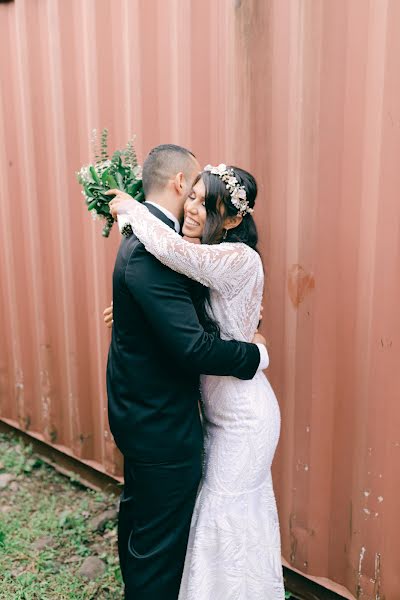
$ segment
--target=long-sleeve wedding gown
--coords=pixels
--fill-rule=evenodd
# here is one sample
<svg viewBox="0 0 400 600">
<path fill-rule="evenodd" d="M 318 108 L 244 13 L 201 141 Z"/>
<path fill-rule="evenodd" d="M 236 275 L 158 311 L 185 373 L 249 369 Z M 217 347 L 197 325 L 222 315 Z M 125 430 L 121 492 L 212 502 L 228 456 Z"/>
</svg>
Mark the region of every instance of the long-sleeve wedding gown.
<svg viewBox="0 0 400 600">
<path fill-rule="evenodd" d="M 251 381 L 243 381 L 233 377 L 201 376 L 201 388 L 204 414 L 205 460 L 203 477 L 193 514 L 179 600 L 284 600 L 284 591 L 281 561 L 279 524 L 271 476 L 271 465 L 280 433 L 280 413 L 275 395 L 264 373 L 260 370 Z M 133 231 L 149 252 L 167 266 L 210 288 L 210 299 L 214 319 L 218 322 L 222 338 L 251 342 L 258 324 L 264 283 L 263 269 L 259 255 L 244 243 L 223 243 L 216 245 L 193 244 L 184 240 L 176 232 L 154 216 L 141 204 L 131 202 L 127 214 Z"/>
</svg>

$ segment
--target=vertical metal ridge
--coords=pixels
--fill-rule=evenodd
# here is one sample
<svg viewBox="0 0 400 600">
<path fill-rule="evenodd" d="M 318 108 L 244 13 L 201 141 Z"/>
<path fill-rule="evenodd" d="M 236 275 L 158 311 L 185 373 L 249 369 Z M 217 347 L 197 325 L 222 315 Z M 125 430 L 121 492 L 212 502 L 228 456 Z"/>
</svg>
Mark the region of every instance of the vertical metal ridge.
<svg viewBox="0 0 400 600">
<path fill-rule="evenodd" d="M 67 415 L 67 443 L 79 457 L 80 451 L 77 439 L 81 426 L 77 404 L 77 388 L 75 358 L 77 350 L 76 329 L 68 324 L 76 322 L 76 314 L 73 299 L 73 289 L 71 257 L 71 229 L 66 219 L 73 217 L 70 211 L 65 209 L 68 205 L 68 187 L 71 180 L 65 168 L 66 164 L 66 142 L 64 93 L 62 87 L 62 80 L 63 72 L 61 66 L 59 30 L 60 26 L 59 5 L 49 0 L 46 4 L 45 18 L 48 32 L 48 43 L 47 50 L 49 86 L 49 118 L 50 124 L 49 131 L 50 135 L 49 140 L 53 164 L 52 193 L 52 199 L 55 205 L 55 225 L 57 232 L 57 243 L 60 255 L 59 270 L 60 299 L 61 305 L 61 336 L 63 340 L 63 352 L 68 359 L 65 364 L 66 376 L 66 396 L 63 401 L 68 408 Z"/>
<path fill-rule="evenodd" d="M 51 408 L 51 397 L 47 383 L 48 375 L 48 368 L 45 349 L 46 345 L 45 341 L 46 335 L 43 324 L 43 283 L 40 271 L 36 270 L 36 261 L 41 252 L 39 230 L 40 217 L 34 209 L 37 204 L 38 186 L 36 171 L 32 121 L 32 110 L 31 87 L 24 83 L 30 81 L 29 59 L 33 50 L 28 48 L 26 28 L 28 19 L 24 5 L 21 4 L 18 16 L 15 20 L 16 58 L 16 79 L 18 112 L 21 116 L 21 136 L 19 140 L 21 163 L 24 167 L 24 176 L 29 183 L 29 201 L 23 200 L 23 212 L 27 214 L 24 223 L 26 274 L 25 286 L 29 293 L 25 297 L 25 301 L 20 296 L 20 300 L 24 305 L 25 317 L 31 328 L 32 339 L 29 334 L 28 323 L 24 326 L 24 345 L 31 342 L 29 358 L 32 363 L 32 379 L 30 383 L 33 392 L 30 411 L 26 418 L 33 429 L 41 429 L 47 432 L 50 428 L 49 419 Z"/>
<path fill-rule="evenodd" d="M 16 293 L 13 275 L 15 269 L 14 262 L 12 241 L 9 230 L 10 215 L 7 201 L 10 197 L 11 187 L 7 170 L 12 167 L 13 163 L 4 145 L 0 143 L 0 180 L 1 198 L 0 205 L 1 249 L 0 253 L 1 273 L 1 320 L 3 339 L 1 358 L 1 392 L 0 404 L 2 414 L 8 415 L 16 421 L 18 417 L 16 400 L 19 389 L 23 382 L 19 378 L 19 366 L 21 362 L 21 331 L 16 314 Z M 0 140 L 6 140 L 6 115 L 2 92 L 3 86 L 0 90 Z M 6 22 L 6 27 L 1 29 L 1 36 L 4 41 L 6 38 L 4 29 L 9 26 Z M 5 67 L 2 63 L 2 72 Z M 5 25 L 3 20 L 1 26 Z"/>
<path fill-rule="evenodd" d="M 87 240 L 87 249 L 89 260 L 89 267 L 87 273 L 86 291 L 89 304 L 91 308 L 89 319 L 91 334 L 90 346 L 94 348 L 90 363 L 92 382 L 91 393 L 98 399 L 93 404 L 93 412 L 96 423 L 96 432 L 95 444 L 97 460 L 102 463 L 108 465 L 106 423 L 104 411 L 105 401 L 104 376 L 104 333 L 101 329 L 102 325 L 100 317 L 103 308 L 100 299 L 105 297 L 105 285 L 100 274 L 101 269 L 105 262 L 104 240 L 99 239 L 99 226 L 98 222 L 92 222 Z M 79 36 L 82 42 L 84 50 L 85 112 L 85 130 L 87 150 L 84 154 L 83 163 L 91 162 L 91 151 L 88 137 L 93 129 L 97 129 L 100 135 L 100 130 L 106 126 L 112 131 L 110 120 L 102 118 L 102 108 L 100 100 L 104 95 L 100 91 L 98 61 L 97 56 L 100 52 L 99 44 L 103 40 L 97 36 L 97 18 L 95 2 L 85 4 L 82 13 L 82 25 Z M 104 64 L 100 61 L 100 68 L 106 74 L 105 81 L 106 85 L 111 87 L 114 82 L 110 72 L 110 66 L 106 59 Z M 103 19 L 104 35 L 103 41 L 111 39 L 111 32 L 107 26 L 109 21 Z M 109 52 L 105 51 L 100 55 L 108 58 Z M 77 5 L 77 15 L 81 9 Z"/>
</svg>

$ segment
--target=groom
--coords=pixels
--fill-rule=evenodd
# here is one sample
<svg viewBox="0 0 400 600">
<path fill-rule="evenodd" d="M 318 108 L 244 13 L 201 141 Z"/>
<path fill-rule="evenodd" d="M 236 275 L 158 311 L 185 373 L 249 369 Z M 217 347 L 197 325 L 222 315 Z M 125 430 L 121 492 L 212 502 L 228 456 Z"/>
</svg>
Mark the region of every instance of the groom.
<svg viewBox="0 0 400 600">
<path fill-rule="evenodd" d="M 193 303 L 198 284 L 164 266 L 148 253 L 136 237 L 132 235 L 122 240 L 115 265 L 113 277 L 113 328 L 107 368 L 107 384 L 110 427 L 117 445 L 124 457 L 124 491 L 121 498 L 118 529 L 119 556 L 127 600 L 177 600 L 185 555 L 191 517 L 201 474 L 201 459 L 203 439 L 198 407 L 200 374 L 229 375 L 242 379 L 251 379 L 257 370 L 266 366 L 266 351 L 262 345 L 222 340 L 205 332 L 199 322 Z M 164 222 L 179 232 L 184 202 L 199 174 L 200 166 L 191 152 L 179 146 L 163 145 L 152 149 L 143 165 L 143 184 L 148 210 Z"/>
</svg>

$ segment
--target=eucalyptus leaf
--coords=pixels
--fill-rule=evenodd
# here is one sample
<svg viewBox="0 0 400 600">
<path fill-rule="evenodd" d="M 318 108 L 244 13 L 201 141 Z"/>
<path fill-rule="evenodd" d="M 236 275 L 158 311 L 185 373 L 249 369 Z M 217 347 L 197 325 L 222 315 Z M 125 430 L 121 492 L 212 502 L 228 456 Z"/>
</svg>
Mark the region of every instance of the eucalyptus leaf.
<svg viewBox="0 0 400 600">
<path fill-rule="evenodd" d="M 107 169 L 102 173 L 101 178 L 101 180 L 104 185 L 107 185 L 107 180 L 109 176 L 108 171 L 108 169 Z"/>
<path fill-rule="evenodd" d="M 127 186 L 127 191 L 130 195 L 135 196 L 136 193 L 140 190 L 141 190 L 142 185 L 142 181 L 140 180 L 139 180 L 135 182 L 128 187 Z"/>
<path fill-rule="evenodd" d="M 100 192 L 104 191 L 104 186 L 103 186 L 96 184 L 89 184 L 87 187 L 93 192 Z"/>
<path fill-rule="evenodd" d="M 87 196 L 92 197 L 93 197 L 93 194 L 89 186 L 87 185 L 82 186 L 84 187 L 84 191 Z"/>
<path fill-rule="evenodd" d="M 109 185 L 110 189 L 114 189 L 118 187 L 118 185 L 113 175 L 108 174 L 107 177 L 107 184 Z"/>
<path fill-rule="evenodd" d="M 94 167 L 91 165 L 89 169 L 92 176 L 95 182 L 95 183 L 100 184 L 100 180 Z"/>
<path fill-rule="evenodd" d="M 95 209 L 97 204 L 97 199 L 93 201 L 88 205 L 88 209 L 89 211 Z"/>
<path fill-rule="evenodd" d="M 116 180 L 118 185 L 117 186 L 121 191 L 125 191 L 125 189 L 122 175 L 118 172 L 115 175 Z"/>
<path fill-rule="evenodd" d="M 139 202 L 143 202 L 145 198 L 144 193 L 142 190 L 141 192 L 140 192 L 135 196 L 135 200 L 137 200 Z"/>
</svg>

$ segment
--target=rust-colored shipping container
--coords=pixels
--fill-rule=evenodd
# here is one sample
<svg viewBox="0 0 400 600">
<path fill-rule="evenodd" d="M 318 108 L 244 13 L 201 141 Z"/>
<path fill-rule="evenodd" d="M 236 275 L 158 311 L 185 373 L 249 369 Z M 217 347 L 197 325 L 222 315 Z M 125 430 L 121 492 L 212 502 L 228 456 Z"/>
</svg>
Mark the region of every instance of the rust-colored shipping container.
<svg viewBox="0 0 400 600">
<path fill-rule="evenodd" d="M 282 434 L 274 470 L 285 560 L 291 567 L 350 598 L 367 600 L 400 599 L 400 535 L 397 512 L 400 489 L 400 71 L 400 2 L 396 0 L 17 0 L 0 5 L 0 333 L 0 418 L 105 473 L 120 475 L 120 460 L 107 427 L 105 369 L 109 338 L 100 314 L 111 298 L 111 273 L 118 243 L 116 230 L 108 240 L 101 238 L 101 226 L 88 218 L 73 172 L 89 159 L 89 138 L 92 127 L 111 129 L 111 147 L 121 146 L 134 131 L 140 158 L 157 143 L 172 142 L 192 147 L 202 162 L 233 162 L 253 171 L 261 187 L 256 212 L 267 275 L 264 327 L 270 345 L 271 365 L 268 373 L 282 407 Z"/>
</svg>

